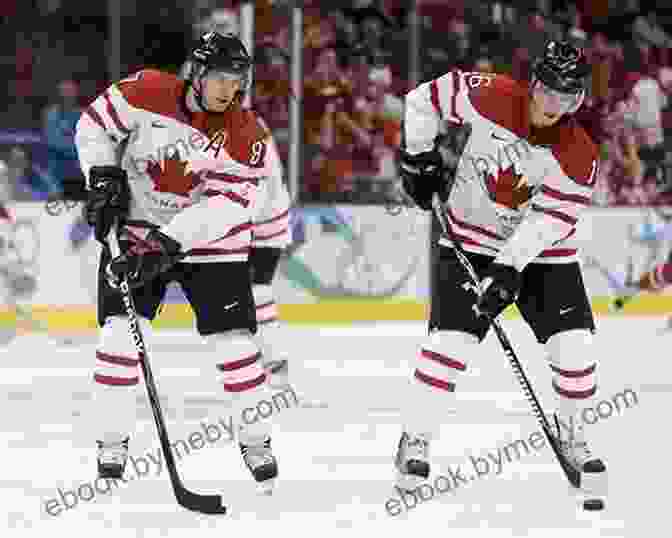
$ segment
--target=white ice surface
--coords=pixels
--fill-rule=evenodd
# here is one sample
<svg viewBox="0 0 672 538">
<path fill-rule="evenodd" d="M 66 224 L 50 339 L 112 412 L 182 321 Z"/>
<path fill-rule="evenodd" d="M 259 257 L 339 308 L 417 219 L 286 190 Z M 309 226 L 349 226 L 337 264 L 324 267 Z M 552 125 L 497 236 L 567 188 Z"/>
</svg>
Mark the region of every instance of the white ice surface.
<svg viewBox="0 0 672 538">
<path fill-rule="evenodd" d="M 146 475 L 54 516 L 47 514 L 44 503 L 59 496 L 57 488 L 71 490 L 95 478 L 95 442 L 88 430 L 94 345 L 93 341 L 58 347 L 42 336 L 22 336 L 0 352 L 0 503 L 3 515 L 0 536 L 172 537 L 321 536 L 355 536 L 428 535 L 466 537 L 608 537 L 653 538 L 670 536 L 668 486 L 672 395 L 672 362 L 668 355 L 672 334 L 658 334 L 662 318 L 601 318 L 595 352 L 599 355 L 599 402 L 629 387 L 637 394 L 639 402 L 589 426 L 594 451 L 607 461 L 609 472 L 608 508 L 599 514 L 580 511 L 548 446 L 505 464 L 500 475 L 491 474 L 393 517 L 385 511 L 385 502 L 394 497 L 392 460 L 400 429 L 400 392 L 425 329 L 422 323 L 357 324 L 350 327 L 288 327 L 288 342 L 292 353 L 291 380 L 301 403 L 276 415 L 273 443 L 282 474 L 273 497 L 258 497 L 233 442 L 215 442 L 182 458 L 178 466 L 187 486 L 196 491 L 222 494 L 229 509 L 227 516 L 206 516 L 185 511 L 175 504 L 166 471 L 157 475 L 154 465 Z M 489 336 L 459 389 L 458 413 L 446 413 L 440 439 L 432 444 L 433 475 L 446 474 L 458 464 L 466 477 L 473 475 L 469 455 L 481 456 L 540 430 L 493 335 Z M 229 416 L 228 404 L 216 401 L 212 352 L 188 332 L 158 332 L 153 338 L 152 363 L 173 442 L 201 429 L 200 422 Z M 550 381 L 542 349 L 521 321 L 508 321 L 504 325 L 542 401 L 548 406 Z M 142 383 L 138 388 L 138 426 L 131 440 L 131 454 L 137 458 L 159 447 Z"/>
</svg>

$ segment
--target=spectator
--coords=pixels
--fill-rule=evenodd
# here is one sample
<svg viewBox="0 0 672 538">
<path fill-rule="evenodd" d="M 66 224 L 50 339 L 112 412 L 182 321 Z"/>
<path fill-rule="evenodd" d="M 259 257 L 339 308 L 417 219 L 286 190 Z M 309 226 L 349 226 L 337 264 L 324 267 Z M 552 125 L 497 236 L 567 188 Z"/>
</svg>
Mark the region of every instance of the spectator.
<svg viewBox="0 0 672 538">
<path fill-rule="evenodd" d="M 385 45 L 384 40 L 387 32 L 392 27 L 392 23 L 388 17 L 380 10 L 373 7 L 366 7 L 368 8 L 359 9 L 354 12 L 354 16 L 359 28 L 361 38 L 360 45 L 372 51 L 378 51 L 383 49 Z"/>
<path fill-rule="evenodd" d="M 643 175 L 643 166 L 638 153 L 638 146 L 634 131 L 631 112 L 627 100 L 618 100 L 613 106 L 604 110 L 602 150 L 594 198 L 595 204 L 604 206 L 611 205 L 626 204 L 637 198 L 635 188 L 641 186 Z"/>
<path fill-rule="evenodd" d="M 350 53 L 357 45 L 360 41 L 360 30 L 358 25 L 354 19 L 346 16 L 341 10 L 333 10 L 328 14 L 332 22 L 335 34 L 335 39 L 334 48 L 338 56 L 340 65 L 347 64 Z"/>
<path fill-rule="evenodd" d="M 14 191 L 15 200 L 26 201 L 33 199 L 33 188 L 34 184 L 40 182 L 34 176 L 31 169 L 31 161 L 26 151 L 19 146 L 13 146 L 10 150 L 7 160 L 8 174 L 8 180 Z"/>
<path fill-rule="evenodd" d="M 289 78 L 290 64 L 290 59 L 286 52 L 273 45 L 261 45 L 255 51 L 255 82 L 253 86 L 254 95 L 252 100 L 254 108 L 268 124 L 273 133 L 281 157 L 286 159 L 288 154 L 289 132 L 289 99 L 292 98 Z"/>
<path fill-rule="evenodd" d="M 15 187 L 13 183 L 9 168 L 4 160 L 0 160 L 0 215 L 6 213 L 6 209 L 11 202 L 15 199 Z"/>
<path fill-rule="evenodd" d="M 66 179 L 81 176 L 78 158 L 74 142 L 75 126 L 81 115 L 81 108 L 79 104 L 79 88 L 77 83 L 72 80 L 67 79 L 58 83 L 56 101 L 45 109 L 43 115 L 43 133 L 47 143 L 48 151 L 48 172 L 51 182 L 48 186 L 50 191 L 61 191 L 63 183 Z"/>
<path fill-rule="evenodd" d="M 216 31 L 222 33 L 231 33 L 237 35 L 239 34 L 239 22 L 237 13 L 233 10 L 224 8 L 225 9 L 215 9 L 195 23 L 193 26 L 193 37 L 197 38 L 204 33 L 208 31 Z"/>
<path fill-rule="evenodd" d="M 633 35 L 641 44 L 661 48 L 668 48 L 672 47 L 672 39 L 659 24 L 655 9 L 648 9 L 640 15 L 637 16 L 633 24 Z"/>
</svg>

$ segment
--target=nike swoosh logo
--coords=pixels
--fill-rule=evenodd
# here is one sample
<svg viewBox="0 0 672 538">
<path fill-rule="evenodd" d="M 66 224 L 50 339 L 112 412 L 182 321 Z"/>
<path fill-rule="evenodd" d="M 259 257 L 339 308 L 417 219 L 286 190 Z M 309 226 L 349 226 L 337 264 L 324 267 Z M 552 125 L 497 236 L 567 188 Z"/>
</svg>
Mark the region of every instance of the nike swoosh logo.
<svg viewBox="0 0 672 538">
<path fill-rule="evenodd" d="M 224 306 L 224 310 L 229 310 L 237 305 L 238 305 L 238 301 L 235 302 Z"/>
<path fill-rule="evenodd" d="M 152 127 L 159 128 L 166 128 L 167 126 L 157 122 L 152 122 Z"/>
<path fill-rule="evenodd" d="M 493 136 L 491 137 L 499 141 L 507 142 L 511 141 L 507 138 L 501 137 L 496 134 L 494 132 L 490 134 Z"/>
<path fill-rule="evenodd" d="M 566 308 L 562 309 L 559 311 L 560 315 L 563 315 L 575 309 L 575 307 L 568 307 L 570 308 Z"/>
</svg>

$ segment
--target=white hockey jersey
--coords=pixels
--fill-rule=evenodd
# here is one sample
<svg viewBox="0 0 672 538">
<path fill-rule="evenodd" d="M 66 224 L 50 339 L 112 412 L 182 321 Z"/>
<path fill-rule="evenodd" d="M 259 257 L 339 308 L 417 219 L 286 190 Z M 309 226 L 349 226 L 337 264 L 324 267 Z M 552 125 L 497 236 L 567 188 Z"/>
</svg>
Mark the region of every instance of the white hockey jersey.
<svg viewBox="0 0 672 538">
<path fill-rule="evenodd" d="M 253 219 L 252 240 L 252 247 L 284 248 L 291 243 L 290 214 L 290 197 L 284 182 L 284 168 L 275 142 L 271 135 L 267 145 L 267 165 L 271 175 L 265 181 L 261 182 L 257 202 L 258 212 Z M 267 129 L 266 124 L 259 118 L 262 127 Z"/>
<path fill-rule="evenodd" d="M 171 74 L 153 70 L 144 70 L 111 86 L 85 109 L 78 123 L 75 139 L 82 169 L 87 179 L 92 165 L 120 165 L 127 171 L 132 195 L 127 232 L 142 237 L 149 225 L 159 226 L 162 232 L 177 240 L 190 255 L 184 262 L 243 261 L 247 259 L 252 238 L 253 218 L 259 213 L 256 204 L 260 183 L 273 174 L 268 162 L 269 133 L 260 125 L 255 114 L 235 103 L 223 114 L 193 113 L 186 109 L 184 102 L 185 82 Z"/>
<path fill-rule="evenodd" d="M 419 86 L 406 95 L 404 132 L 407 151 L 413 154 L 431 150 L 442 122 L 471 125 L 472 131 L 459 162 L 455 181 L 447 205 L 451 225 L 467 251 L 496 257 L 496 261 L 522 269 L 529 263 L 565 263 L 576 260 L 577 250 L 575 228 L 582 210 L 590 205 L 592 190 L 597 176 L 598 156 L 597 149 L 584 130 L 571 117 L 545 129 L 532 129 L 529 122 L 529 91 L 527 86 L 502 75 L 454 71 Z M 445 237 L 439 243 L 451 245 Z"/>
</svg>

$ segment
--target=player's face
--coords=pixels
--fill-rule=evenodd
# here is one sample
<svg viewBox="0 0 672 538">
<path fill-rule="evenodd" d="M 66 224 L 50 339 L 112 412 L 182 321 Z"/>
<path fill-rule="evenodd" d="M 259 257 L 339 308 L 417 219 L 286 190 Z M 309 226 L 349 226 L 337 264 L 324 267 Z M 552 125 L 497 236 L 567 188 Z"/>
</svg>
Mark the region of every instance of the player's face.
<svg viewBox="0 0 672 538">
<path fill-rule="evenodd" d="M 581 97 L 577 94 L 570 94 L 556 91 L 550 88 L 539 81 L 536 81 L 533 87 L 530 102 L 530 120 L 532 125 L 536 127 L 548 127 L 553 125 L 558 122 L 563 115 L 573 109 Z"/>
<path fill-rule="evenodd" d="M 204 99 L 208 109 L 217 112 L 222 112 L 226 110 L 235 97 L 237 92 L 241 89 L 241 79 L 240 75 L 219 71 L 213 70 L 208 72 L 202 80 Z"/>
</svg>

